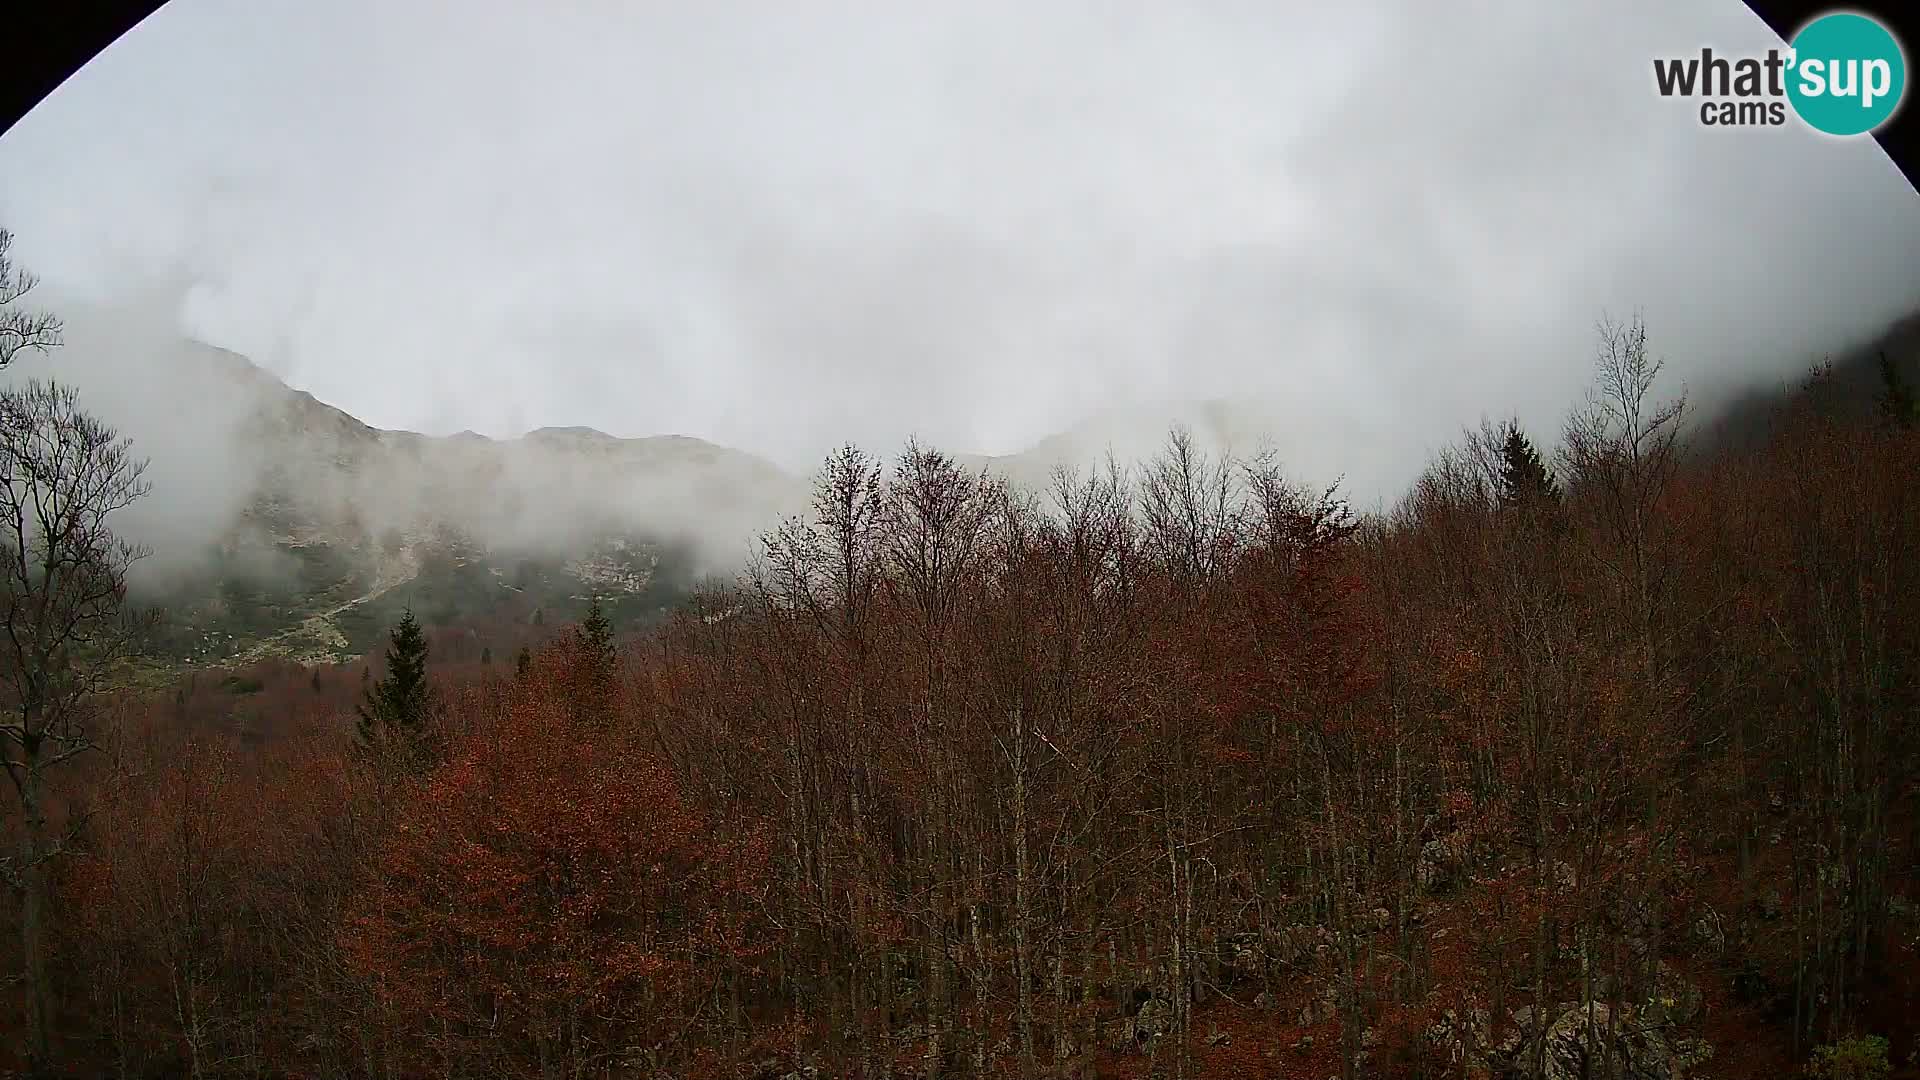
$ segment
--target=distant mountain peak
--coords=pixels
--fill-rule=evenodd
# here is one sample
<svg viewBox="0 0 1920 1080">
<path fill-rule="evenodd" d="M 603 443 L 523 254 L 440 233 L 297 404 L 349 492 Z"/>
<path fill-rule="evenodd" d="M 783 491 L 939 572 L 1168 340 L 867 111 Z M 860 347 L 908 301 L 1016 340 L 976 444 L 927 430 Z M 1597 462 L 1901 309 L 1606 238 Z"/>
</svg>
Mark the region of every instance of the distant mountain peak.
<svg viewBox="0 0 1920 1080">
<path fill-rule="evenodd" d="M 530 431 L 523 437 L 529 440 L 555 442 L 591 442 L 600 443 L 620 441 L 610 434 L 588 426 L 547 426 Z"/>
</svg>

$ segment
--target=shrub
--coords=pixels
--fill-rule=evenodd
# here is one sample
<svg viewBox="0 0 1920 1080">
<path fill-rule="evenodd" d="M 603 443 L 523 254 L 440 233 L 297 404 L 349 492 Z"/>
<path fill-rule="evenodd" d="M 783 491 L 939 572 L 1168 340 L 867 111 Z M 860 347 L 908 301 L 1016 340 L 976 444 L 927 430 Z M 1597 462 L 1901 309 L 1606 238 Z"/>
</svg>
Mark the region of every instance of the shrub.
<svg viewBox="0 0 1920 1080">
<path fill-rule="evenodd" d="M 1883 1080 L 1890 1074 L 1891 1068 L 1888 1057 L 1888 1040 L 1878 1036 L 1864 1036 L 1841 1040 L 1837 1043 L 1816 1048 L 1805 1067 L 1805 1074 L 1812 1080 Z"/>
</svg>

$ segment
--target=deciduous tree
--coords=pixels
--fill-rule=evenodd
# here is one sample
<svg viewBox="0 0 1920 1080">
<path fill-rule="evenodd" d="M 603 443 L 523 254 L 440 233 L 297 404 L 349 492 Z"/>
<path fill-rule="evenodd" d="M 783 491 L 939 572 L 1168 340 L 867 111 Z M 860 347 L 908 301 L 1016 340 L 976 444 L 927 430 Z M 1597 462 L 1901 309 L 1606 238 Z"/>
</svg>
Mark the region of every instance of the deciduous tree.
<svg viewBox="0 0 1920 1080">
<path fill-rule="evenodd" d="M 0 585 L 0 687 L 4 687 L 8 717 L 0 723 L 5 769 L 20 800 L 21 830 L 12 856 L 0 861 L 0 870 L 22 899 L 21 933 L 28 1000 L 29 1059 L 36 1073 L 49 1069 L 49 995 L 45 948 L 49 917 L 48 861 L 68 851 L 68 838 L 51 829 L 48 812 L 48 780 L 54 770 L 92 748 L 90 705 L 112 665 L 134 640 L 133 628 L 123 617 L 128 570 L 146 552 L 114 536 L 109 519 L 148 492 L 143 463 L 132 456 L 130 442 L 82 409 L 70 387 L 34 382 L 0 391 Z"/>
<path fill-rule="evenodd" d="M 11 256 L 13 234 L 0 227 L 0 369 L 10 365 L 19 353 L 26 350 L 44 351 L 61 344 L 63 328 L 59 319 L 51 313 L 28 308 L 22 301 L 37 286 L 37 277 L 13 263 Z"/>
</svg>

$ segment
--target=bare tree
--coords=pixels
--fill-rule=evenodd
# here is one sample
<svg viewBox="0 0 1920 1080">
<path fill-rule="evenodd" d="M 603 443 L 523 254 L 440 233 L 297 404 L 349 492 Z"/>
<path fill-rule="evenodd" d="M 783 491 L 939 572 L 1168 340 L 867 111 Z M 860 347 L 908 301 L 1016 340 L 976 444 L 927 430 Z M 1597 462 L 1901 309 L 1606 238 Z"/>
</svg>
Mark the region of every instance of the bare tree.
<svg viewBox="0 0 1920 1080">
<path fill-rule="evenodd" d="M 44 351 L 61 343 L 62 323 L 53 315 L 20 307 L 19 302 L 39 284 L 35 275 L 14 266 L 9 254 L 14 239 L 11 233 L 0 227 L 0 369 L 9 365 L 20 351 L 28 349 Z"/>
<path fill-rule="evenodd" d="M 1243 493 L 1230 458 L 1210 459 L 1184 427 L 1171 430 L 1166 447 L 1145 467 L 1141 497 L 1148 542 L 1158 556 L 1190 582 L 1212 581 L 1227 567 L 1242 512 Z"/>
<path fill-rule="evenodd" d="M 122 619 L 128 570 L 145 552 L 112 535 L 106 519 L 148 492 L 143 463 L 130 457 L 130 442 L 82 410 L 71 388 L 37 381 L 0 391 L 0 620 L 0 694 L 7 698 L 0 733 L 5 768 L 21 800 L 22 830 L 13 856 L 0 860 L 0 872 L 21 896 L 24 975 L 29 994 L 29 1058 L 37 1076 L 48 1070 L 48 997 L 44 950 L 48 897 L 46 863 L 64 852 L 69 835 L 54 836 L 47 821 L 46 778 L 49 771 L 93 747 L 88 737 L 89 703 L 114 660 L 133 642 L 132 626 Z"/>
<path fill-rule="evenodd" d="M 1648 352 L 1646 324 L 1637 318 L 1628 323 L 1602 320 L 1595 381 L 1585 407 L 1572 415 L 1567 426 L 1565 455 L 1571 475 L 1594 496 L 1602 534 L 1613 542 L 1596 549 L 1596 556 L 1629 602 L 1643 662 L 1650 678 L 1655 670 L 1654 612 L 1663 591 L 1670 583 L 1671 561 L 1663 557 L 1666 538 L 1658 508 L 1672 486 L 1681 458 L 1680 435 L 1686 408 L 1685 395 L 1662 402 L 1652 392 L 1665 364 Z"/>
</svg>

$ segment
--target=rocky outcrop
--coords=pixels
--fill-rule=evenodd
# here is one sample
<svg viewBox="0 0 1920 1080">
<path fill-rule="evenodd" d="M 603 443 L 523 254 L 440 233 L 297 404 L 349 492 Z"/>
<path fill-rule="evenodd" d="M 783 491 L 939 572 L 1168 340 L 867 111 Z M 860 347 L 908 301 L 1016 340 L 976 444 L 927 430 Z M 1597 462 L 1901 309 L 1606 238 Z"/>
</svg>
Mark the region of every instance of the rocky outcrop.
<svg viewBox="0 0 1920 1080">
<path fill-rule="evenodd" d="M 1624 1007 L 1616 1030 L 1610 1008 L 1596 1003 L 1591 1009 L 1577 1008 L 1566 1010 L 1544 1034 L 1544 1080 L 1581 1080 L 1586 1076 L 1602 1080 L 1683 1080 L 1688 1071 L 1707 1059 L 1712 1051 L 1702 1040 L 1679 1037 L 1672 1029 Z"/>
<path fill-rule="evenodd" d="M 1464 1010 L 1446 1009 L 1422 1034 L 1429 1059 L 1444 1066 L 1446 1076 L 1485 1077 L 1492 1074 L 1491 1040 L 1492 1032 L 1490 1016 L 1484 1008 L 1475 1008 Z"/>
<path fill-rule="evenodd" d="M 661 563 L 658 550 L 634 543 L 630 538 L 616 537 L 602 542 L 581 557 L 564 563 L 565 571 L 578 579 L 588 589 L 597 593 L 635 594 L 645 590 Z"/>
<path fill-rule="evenodd" d="M 1727 938 L 1724 921 L 1718 913 L 1709 909 L 1697 916 L 1691 924 L 1689 933 L 1694 944 L 1716 954 L 1723 952 L 1726 948 Z"/>
<path fill-rule="evenodd" d="M 1416 882 L 1422 890 L 1434 893 L 1444 892 L 1460 883 L 1464 878 L 1471 850 L 1470 840 L 1464 835 L 1458 832 L 1426 842 L 1422 847 L 1416 865 Z"/>
<path fill-rule="evenodd" d="M 1597 1002 L 1590 1007 L 1564 1002 L 1549 1014 L 1555 1018 L 1543 1032 L 1536 1029 L 1530 1007 L 1513 1013 L 1520 1031 L 1486 1053 L 1483 1062 L 1495 1076 L 1532 1077 L 1536 1055 L 1541 1056 L 1541 1080 L 1684 1080 L 1690 1071 L 1712 1056 L 1711 1044 L 1689 1034 L 1704 1012 L 1704 994 L 1664 962 L 1658 968 L 1651 991 L 1642 1002 L 1621 1006 L 1617 1018 L 1609 1005 Z M 1456 1019 L 1429 1028 L 1430 1038 L 1440 1046 L 1459 1045 L 1462 1065 L 1474 1067 L 1472 1028 Z"/>
<path fill-rule="evenodd" d="M 1311 1027 L 1328 1022 L 1336 1018 L 1339 1012 L 1338 992 L 1335 986 L 1325 986 L 1320 995 L 1306 1005 L 1296 1019 L 1296 1023 L 1302 1027 Z"/>
<path fill-rule="evenodd" d="M 1139 1009 L 1130 1016 L 1110 1021 L 1104 1026 L 1103 1034 L 1109 1048 L 1116 1051 L 1138 1050 L 1150 1051 L 1158 1041 L 1173 1029 L 1174 1018 L 1171 1002 L 1160 997 L 1152 997 L 1141 1003 Z"/>
<path fill-rule="evenodd" d="M 1298 966 L 1310 963 L 1337 943 L 1337 938 L 1329 928 L 1319 925 L 1295 924 L 1268 933 L 1265 943 L 1268 955 L 1279 964 L 1286 966 Z"/>
</svg>

